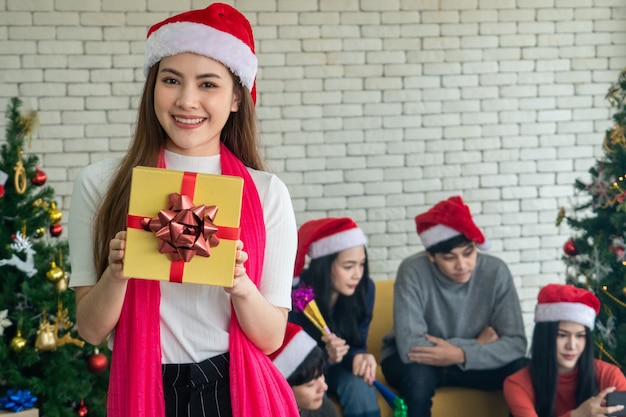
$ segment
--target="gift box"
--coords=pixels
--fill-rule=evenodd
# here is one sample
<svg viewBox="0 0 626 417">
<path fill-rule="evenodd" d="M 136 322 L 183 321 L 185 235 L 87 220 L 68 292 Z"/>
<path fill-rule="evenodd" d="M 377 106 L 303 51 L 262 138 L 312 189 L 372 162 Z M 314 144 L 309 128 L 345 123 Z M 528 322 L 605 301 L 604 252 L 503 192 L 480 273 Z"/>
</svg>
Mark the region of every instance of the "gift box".
<svg viewBox="0 0 626 417">
<path fill-rule="evenodd" d="M 0 416 L 13 417 L 39 417 L 39 412 L 37 408 L 30 408 L 32 409 L 27 409 L 17 412 L 13 412 L 6 410 L 0 410 Z"/>
<path fill-rule="evenodd" d="M 236 249 L 239 232 L 243 179 L 239 177 L 205 174 L 147 167 L 134 167 L 132 174 L 127 229 L 127 237 L 123 272 L 125 276 L 135 278 L 232 287 Z"/>
</svg>

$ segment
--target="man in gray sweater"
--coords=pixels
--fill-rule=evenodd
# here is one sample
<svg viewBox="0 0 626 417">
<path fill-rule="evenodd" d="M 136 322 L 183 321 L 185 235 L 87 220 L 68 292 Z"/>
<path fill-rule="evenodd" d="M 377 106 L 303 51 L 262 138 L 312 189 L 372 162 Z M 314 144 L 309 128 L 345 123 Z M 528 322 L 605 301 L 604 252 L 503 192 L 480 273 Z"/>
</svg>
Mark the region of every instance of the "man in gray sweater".
<svg viewBox="0 0 626 417">
<path fill-rule="evenodd" d="M 392 331 L 384 337 L 381 355 L 381 367 L 387 381 L 400 392 L 407 404 L 409 417 L 429 417 L 435 389 L 442 386 L 462 386 L 487 390 L 501 389 L 503 381 L 507 376 L 524 366 L 527 343 L 519 300 L 510 271 L 505 263 L 499 259 L 479 252 L 478 249 L 488 249 L 488 242 L 473 220 L 469 209 L 458 195 L 437 204 L 415 218 L 418 233 L 426 251 L 409 256 L 400 265 L 394 286 L 394 325 Z"/>
</svg>

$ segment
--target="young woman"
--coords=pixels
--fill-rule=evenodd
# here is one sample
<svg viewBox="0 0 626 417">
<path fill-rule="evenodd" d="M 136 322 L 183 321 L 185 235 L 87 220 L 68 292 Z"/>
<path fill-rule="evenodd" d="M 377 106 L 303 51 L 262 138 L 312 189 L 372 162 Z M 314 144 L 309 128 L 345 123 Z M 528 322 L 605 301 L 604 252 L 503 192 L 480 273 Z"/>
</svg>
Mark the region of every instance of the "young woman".
<svg viewBox="0 0 626 417">
<path fill-rule="evenodd" d="M 367 240 L 363 232 L 351 218 L 324 218 L 305 222 L 298 231 L 298 246 L 294 274 L 297 286 L 304 285 L 312 288 L 316 303 L 331 332 L 322 334 L 303 313 L 292 311 L 288 320 L 298 324 L 317 340 L 327 355 L 328 368 L 326 374 L 329 392 L 338 398 L 345 417 L 380 417 L 376 391 L 372 384 L 375 377 L 377 364 L 374 356 L 366 351 L 366 344 L 375 296 L 375 285 L 369 277 L 366 249 Z M 307 254 L 310 259 L 309 267 L 303 270 Z"/>
<path fill-rule="evenodd" d="M 593 341 L 591 335 L 600 306 L 600 300 L 589 291 L 572 285 L 550 284 L 540 289 L 535 314 L 535 325 L 531 348 L 531 356 L 529 365 L 506 379 L 503 388 L 505 397 L 513 417 L 591 417 L 604 416 L 623 409 L 623 405 L 606 407 L 606 397 L 609 392 L 626 390 L 626 379 L 620 369 L 616 366 L 593 357 Z"/>
<path fill-rule="evenodd" d="M 255 107 L 255 81 L 257 65 L 252 30 L 247 18 L 231 6 L 217 2 L 202 10 L 193 10 L 169 18 L 152 26 L 147 37 L 144 68 L 146 79 L 133 140 L 124 158 L 99 162 L 85 168 L 76 179 L 70 212 L 70 244 L 72 256 L 72 285 L 76 290 L 78 332 L 91 344 L 100 344 L 110 333 L 113 350 L 107 412 L 108 417 L 129 416 L 298 416 L 290 387 L 266 355 L 281 346 L 291 302 L 290 292 L 296 241 L 296 224 L 287 187 L 275 176 L 264 171 L 259 157 Z M 147 166 L 202 173 L 232 175 L 244 178 L 240 234 L 232 288 L 134 279 L 123 276 L 126 225 L 132 167 Z"/>
</svg>

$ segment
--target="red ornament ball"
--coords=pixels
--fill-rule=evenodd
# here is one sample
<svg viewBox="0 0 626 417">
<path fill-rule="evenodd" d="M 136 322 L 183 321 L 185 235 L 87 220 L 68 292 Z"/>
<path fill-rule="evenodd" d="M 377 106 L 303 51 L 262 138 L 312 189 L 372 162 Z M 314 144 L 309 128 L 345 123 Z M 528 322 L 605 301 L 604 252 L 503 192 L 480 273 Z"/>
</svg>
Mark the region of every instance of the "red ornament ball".
<svg viewBox="0 0 626 417">
<path fill-rule="evenodd" d="M 97 351 L 95 353 L 88 356 L 87 359 L 87 364 L 89 371 L 95 374 L 105 371 L 108 365 L 108 360 L 107 356 Z"/>
<path fill-rule="evenodd" d="M 36 167 L 36 171 L 35 175 L 31 178 L 31 182 L 33 185 L 40 186 L 44 185 L 47 180 L 47 175 L 38 167 Z"/>
<path fill-rule="evenodd" d="M 574 242 L 572 239 L 568 239 L 570 240 L 566 241 L 563 247 L 563 250 L 566 255 L 572 257 L 570 256 L 575 256 L 579 254 L 578 250 L 577 249 L 574 244 Z"/>
<path fill-rule="evenodd" d="M 61 235 L 63 230 L 63 226 L 59 223 L 54 223 L 56 224 L 51 224 L 49 230 L 50 230 L 50 234 L 55 237 L 59 237 Z"/>
</svg>

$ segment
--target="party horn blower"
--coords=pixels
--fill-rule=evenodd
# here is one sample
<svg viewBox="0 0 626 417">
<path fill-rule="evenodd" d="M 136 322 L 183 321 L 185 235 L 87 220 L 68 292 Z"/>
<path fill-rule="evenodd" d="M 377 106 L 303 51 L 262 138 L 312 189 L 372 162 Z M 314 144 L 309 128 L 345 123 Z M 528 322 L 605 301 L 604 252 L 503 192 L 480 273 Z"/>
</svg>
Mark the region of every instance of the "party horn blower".
<svg viewBox="0 0 626 417">
<path fill-rule="evenodd" d="M 394 393 L 381 383 L 374 379 L 373 383 L 380 393 L 385 400 L 389 405 L 393 411 L 393 417 L 407 417 L 407 406 L 403 399 Z"/>
<path fill-rule="evenodd" d="M 292 291 L 292 302 L 295 310 L 298 311 L 303 312 L 308 319 L 323 333 L 328 335 L 332 334 L 327 324 L 320 311 L 314 298 L 314 293 L 312 287 L 304 285 L 302 285 Z"/>
</svg>

